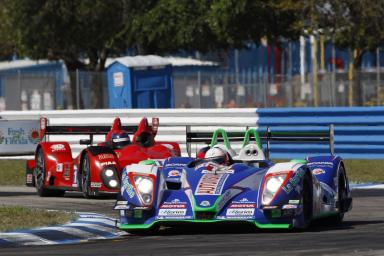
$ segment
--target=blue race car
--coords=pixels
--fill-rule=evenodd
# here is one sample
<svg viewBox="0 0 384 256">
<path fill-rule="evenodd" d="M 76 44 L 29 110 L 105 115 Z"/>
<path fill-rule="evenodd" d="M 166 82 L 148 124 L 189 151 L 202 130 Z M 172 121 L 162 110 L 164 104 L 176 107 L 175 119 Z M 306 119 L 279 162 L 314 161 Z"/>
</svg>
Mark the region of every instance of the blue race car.
<svg viewBox="0 0 384 256">
<path fill-rule="evenodd" d="M 323 218 L 335 224 L 341 222 L 345 213 L 352 208 L 352 200 L 344 164 L 341 158 L 333 155 L 309 157 L 305 159 L 279 163 L 273 163 L 265 157 L 265 153 L 262 149 L 258 132 L 254 129 L 249 129 L 243 136 L 243 146 L 237 155 L 231 148 L 227 133 L 221 129 L 217 129 L 213 136 L 210 146 L 198 154 L 200 158 L 182 157 L 171 157 L 162 162 L 150 160 L 128 166 L 123 170 L 121 192 L 117 200 L 115 209 L 120 211 L 120 229 L 133 233 L 144 232 L 155 229 L 160 226 L 171 226 L 183 223 L 199 223 L 242 222 L 254 225 L 259 228 L 276 228 L 280 229 L 301 228 L 306 228 L 313 219 Z M 222 136 L 223 145 L 219 144 L 218 134 Z M 266 140 L 273 140 L 272 136 L 268 135 Z M 285 140 L 294 138 L 285 136 Z M 306 134 L 305 139 L 310 139 Z"/>
</svg>

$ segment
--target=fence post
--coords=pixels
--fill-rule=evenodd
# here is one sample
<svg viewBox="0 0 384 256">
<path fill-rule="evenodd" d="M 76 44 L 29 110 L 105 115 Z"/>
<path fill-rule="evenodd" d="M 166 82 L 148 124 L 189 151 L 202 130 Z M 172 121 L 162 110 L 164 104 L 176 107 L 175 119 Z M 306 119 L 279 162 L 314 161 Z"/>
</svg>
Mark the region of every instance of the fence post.
<svg viewBox="0 0 384 256">
<path fill-rule="evenodd" d="M 332 102 L 331 106 L 334 106 L 338 104 L 335 104 L 335 97 L 334 97 L 336 86 L 336 56 L 334 38 L 332 41 L 332 67 L 331 84 L 331 102 Z"/>
<path fill-rule="evenodd" d="M 79 71 L 80 70 L 76 69 L 76 109 L 80 109 L 80 92 L 79 77 Z"/>
<path fill-rule="evenodd" d="M 377 71 L 376 78 L 376 88 L 377 102 L 377 106 L 380 106 L 380 49 L 378 46 L 376 49 L 376 73 Z"/>
</svg>

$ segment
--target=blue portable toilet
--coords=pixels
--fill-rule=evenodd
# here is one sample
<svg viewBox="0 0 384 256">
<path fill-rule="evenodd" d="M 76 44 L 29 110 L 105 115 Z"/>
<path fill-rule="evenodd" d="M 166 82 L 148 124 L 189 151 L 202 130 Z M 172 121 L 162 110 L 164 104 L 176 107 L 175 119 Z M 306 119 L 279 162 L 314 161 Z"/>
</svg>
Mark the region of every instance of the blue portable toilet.
<svg viewBox="0 0 384 256">
<path fill-rule="evenodd" d="M 131 56 L 119 58 L 112 61 L 107 67 L 109 99 L 109 108 L 174 108 L 174 97 L 172 77 L 172 66 L 170 62 L 159 56 L 149 55 L 147 56 Z"/>
</svg>

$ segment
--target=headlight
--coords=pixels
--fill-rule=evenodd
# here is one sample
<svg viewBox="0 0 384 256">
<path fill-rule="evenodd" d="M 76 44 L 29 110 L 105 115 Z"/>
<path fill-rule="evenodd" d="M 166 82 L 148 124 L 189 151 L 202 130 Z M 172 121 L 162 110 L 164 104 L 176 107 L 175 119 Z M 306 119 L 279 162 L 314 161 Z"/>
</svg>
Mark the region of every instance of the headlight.
<svg viewBox="0 0 384 256">
<path fill-rule="evenodd" d="M 117 171 L 113 166 L 106 166 L 101 172 L 101 179 L 104 185 L 109 189 L 117 189 L 120 185 L 120 183 Z"/>
<path fill-rule="evenodd" d="M 153 195 L 153 182 L 152 178 L 147 177 L 143 176 L 136 176 L 135 178 L 134 176 L 135 185 L 138 191 L 143 202 L 143 203 L 148 205 L 152 203 Z"/>
<path fill-rule="evenodd" d="M 152 193 L 153 185 L 152 180 L 148 178 L 138 177 L 135 180 L 136 185 L 139 191 L 144 194 Z"/>
<path fill-rule="evenodd" d="M 106 169 L 105 171 L 105 175 L 108 177 L 112 177 L 114 175 L 114 171 L 111 169 Z"/>
<path fill-rule="evenodd" d="M 117 187 L 118 186 L 118 182 L 115 180 L 110 180 L 109 182 L 109 186 L 113 188 Z"/>
<path fill-rule="evenodd" d="M 274 175 L 267 177 L 265 182 L 264 185 L 263 197 L 262 198 L 263 204 L 268 204 L 270 203 L 285 180 L 287 176 L 287 174 L 280 174 L 278 175 Z"/>
</svg>

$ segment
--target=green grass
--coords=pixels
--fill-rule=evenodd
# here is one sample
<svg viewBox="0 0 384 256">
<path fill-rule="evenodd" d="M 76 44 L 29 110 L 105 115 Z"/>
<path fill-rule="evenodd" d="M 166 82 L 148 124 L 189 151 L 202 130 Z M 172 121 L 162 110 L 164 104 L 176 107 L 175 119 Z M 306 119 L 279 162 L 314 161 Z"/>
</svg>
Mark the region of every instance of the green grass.
<svg viewBox="0 0 384 256">
<path fill-rule="evenodd" d="M 9 185 L 7 186 L 16 185 L 25 185 L 26 160 L 0 160 L 0 186 Z"/>
<path fill-rule="evenodd" d="M 350 160 L 346 159 L 348 160 L 344 160 L 346 167 L 347 174 L 351 182 L 384 182 L 384 160 Z M 8 185 L 9 186 L 19 186 L 25 184 L 25 176 L 26 160 L 0 160 L 0 186 Z"/>
<path fill-rule="evenodd" d="M 0 206 L 0 232 L 10 231 L 15 230 L 24 229 L 28 229 L 38 227 L 56 225 L 64 224 L 70 221 L 76 219 L 74 214 L 56 211 L 50 211 L 38 209 L 32 209 L 19 206 Z"/>
<path fill-rule="evenodd" d="M 347 176 L 350 182 L 359 182 L 357 183 L 366 182 L 380 182 L 384 183 L 384 160 L 363 160 L 349 159 L 344 161 L 347 174 Z"/>
</svg>

